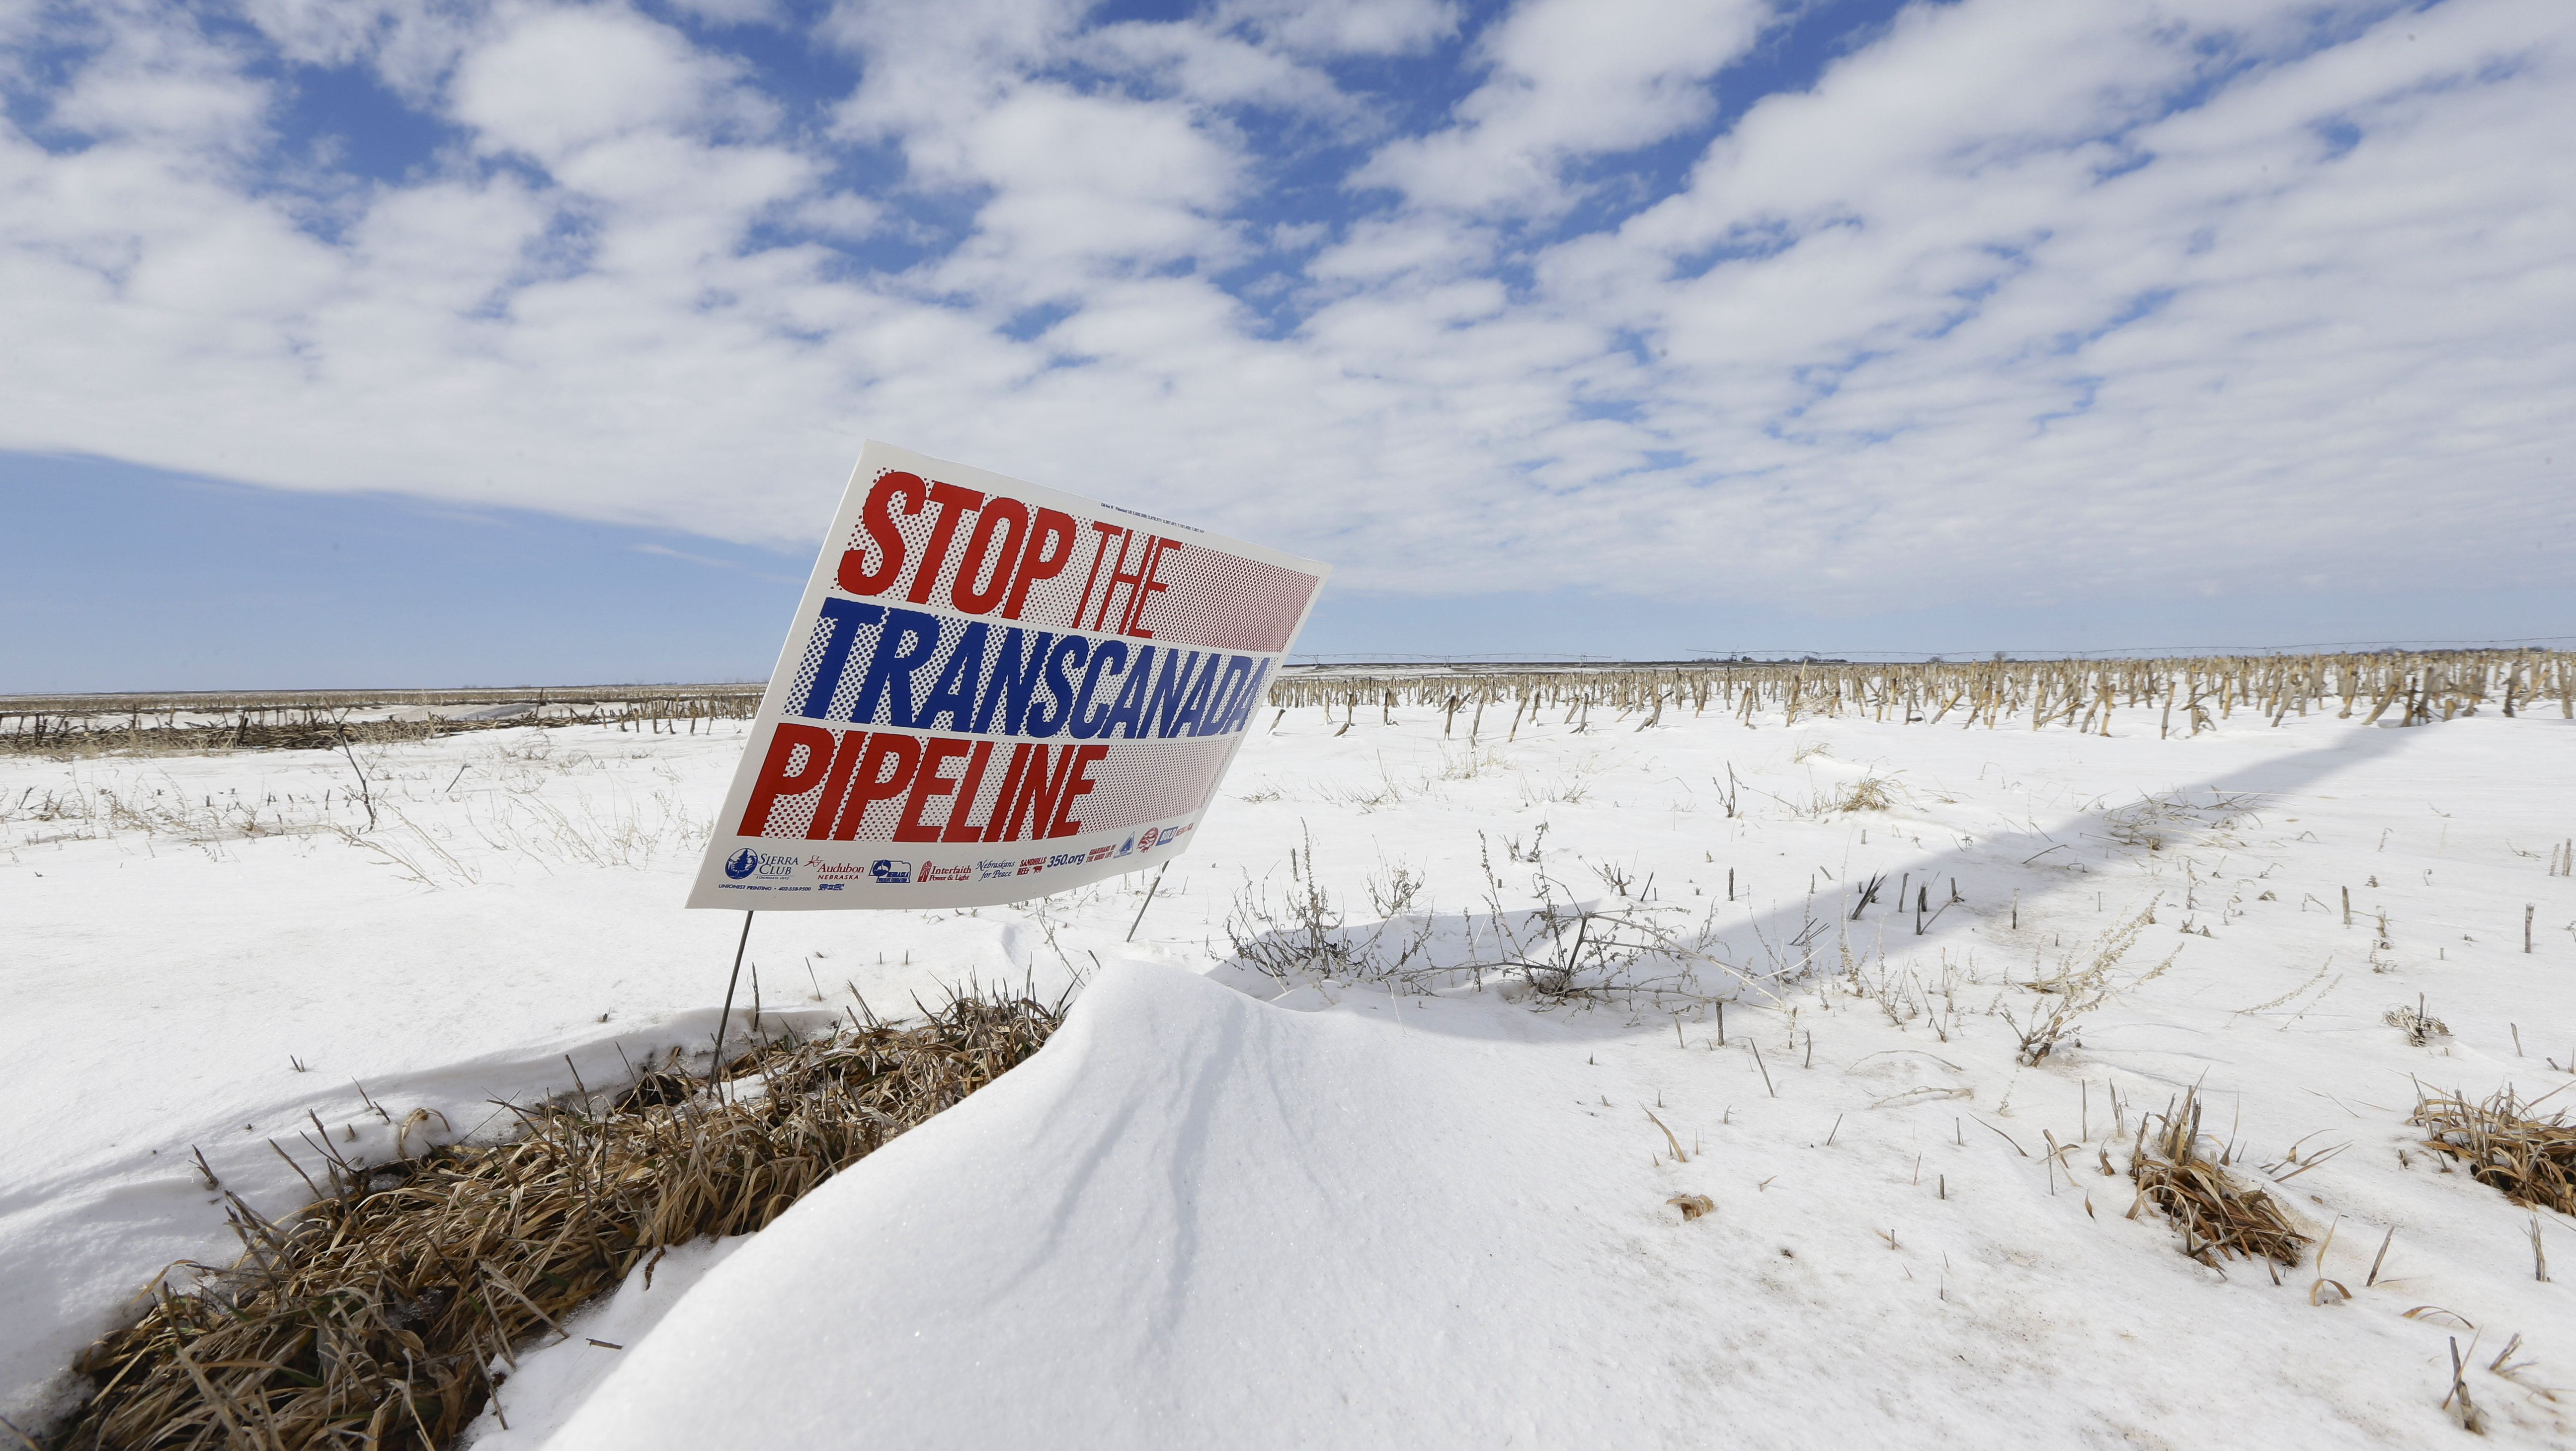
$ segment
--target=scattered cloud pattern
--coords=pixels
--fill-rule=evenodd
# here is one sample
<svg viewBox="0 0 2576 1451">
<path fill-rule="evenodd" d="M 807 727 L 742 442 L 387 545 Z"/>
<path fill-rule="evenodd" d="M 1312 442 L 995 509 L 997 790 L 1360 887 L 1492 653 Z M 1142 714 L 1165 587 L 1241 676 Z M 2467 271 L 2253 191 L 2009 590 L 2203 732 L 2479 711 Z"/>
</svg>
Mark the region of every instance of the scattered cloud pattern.
<svg viewBox="0 0 2576 1451">
<path fill-rule="evenodd" d="M 591 3 L 437 0 L 0 0 L 0 296 L 8 300 L 0 449 L 89 453 L 295 490 L 374 490 L 523 506 L 771 545 L 810 542 L 862 437 L 875 436 L 1336 560 L 1346 585 L 1425 594 L 1582 588 L 1848 612 L 1926 604 L 2556 578 L 2576 543 L 2576 13 L 2557 0 L 1837 3 L 1778 0 L 1218 0 L 1156 12 L 1038 0 Z"/>
</svg>

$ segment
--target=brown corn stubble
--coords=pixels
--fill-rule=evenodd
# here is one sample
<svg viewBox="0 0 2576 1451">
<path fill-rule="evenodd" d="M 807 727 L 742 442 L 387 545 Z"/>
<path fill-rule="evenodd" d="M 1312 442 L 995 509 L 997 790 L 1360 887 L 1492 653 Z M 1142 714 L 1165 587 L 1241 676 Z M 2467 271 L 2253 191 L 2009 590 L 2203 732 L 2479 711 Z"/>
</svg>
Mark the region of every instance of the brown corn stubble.
<svg viewBox="0 0 2576 1451">
<path fill-rule="evenodd" d="M 2185 1092 L 2180 1105 L 2141 1121 L 2129 1173 L 2138 1186 L 2138 1200 L 2128 1212 L 2133 1219 L 2142 1205 L 2154 1205 L 2184 1234 L 2184 1254 L 2216 1268 L 2218 1259 L 2240 1257 L 2296 1266 L 2301 1262 L 2308 1237 L 2298 1233 L 2268 1193 L 2240 1183 L 2207 1153 L 2200 1131 L 2201 1108 L 2194 1090 Z"/>
<path fill-rule="evenodd" d="M 898 1027 L 873 1019 L 825 1038 L 763 1042 L 726 1064 L 727 1079 L 758 1078 L 763 1092 L 717 1102 L 676 1071 L 651 1070 L 622 1092 L 516 1110 L 523 1132 L 507 1144 L 441 1146 L 410 1160 L 366 1166 L 330 1159 L 328 1192 L 299 1215 L 272 1223 L 227 1194 L 244 1253 L 231 1267 L 183 1265 L 193 1285 L 175 1289 L 166 1271 L 138 1323 L 93 1345 L 76 1364 L 100 1386 L 72 1426 L 51 1443 L 58 1451 L 246 1445 L 276 1451 L 326 1447 L 421 1451 L 448 1445 L 481 1411 L 518 1350 L 562 1337 L 561 1320 L 664 1247 L 759 1230 L 825 1179 L 1032 1056 L 1061 1022 L 1063 1006 L 1005 994 L 959 993 L 920 1022 Z"/>
<path fill-rule="evenodd" d="M 2563 1112 L 2546 1119 L 2531 1116 L 2532 1105 L 2519 1100 L 2510 1089 L 2473 1104 L 2456 1092 L 2441 1094 L 2419 1091 L 2419 1102 L 2408 1120 L 2429 1130 L 2425 1145 L 2464 1163 L 2471 1177 L 2501 1191 L 2514 1204 L 2576 1214 L 2576 1125 L 2569 1125 Z"/>
</svg>

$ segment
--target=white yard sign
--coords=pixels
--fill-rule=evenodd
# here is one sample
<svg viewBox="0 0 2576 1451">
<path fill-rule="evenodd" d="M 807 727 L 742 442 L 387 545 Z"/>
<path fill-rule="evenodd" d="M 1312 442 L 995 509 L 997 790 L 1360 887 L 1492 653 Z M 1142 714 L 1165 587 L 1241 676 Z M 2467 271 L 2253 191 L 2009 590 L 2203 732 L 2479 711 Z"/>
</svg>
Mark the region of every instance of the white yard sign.
<svg viewBox="0 0 2576 1451">
<path fill-rule="evenodd" d="M 748 910 L 950 907 L 1007 902 L 1051 893 L 1157 862 L 1189 837 L 1238 748 L 1271 676 L 1309 612 L 1328 566 L 873 442 L 866 443 L 773 675 L 687 905 Z"/>
</svg>

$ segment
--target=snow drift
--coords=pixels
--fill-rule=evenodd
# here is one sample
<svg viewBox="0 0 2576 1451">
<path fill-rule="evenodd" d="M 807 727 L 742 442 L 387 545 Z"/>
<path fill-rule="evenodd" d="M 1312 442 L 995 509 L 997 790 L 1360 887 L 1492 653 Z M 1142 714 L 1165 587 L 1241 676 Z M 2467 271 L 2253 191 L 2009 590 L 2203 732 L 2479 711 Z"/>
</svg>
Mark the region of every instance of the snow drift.
<svg viewBox="0 0 2576 1451">
<path fill-rule="evenodd" d="M 1558 1083 L 1545 1109 L 1490 1093 L 1495 1045 L 1407 1031 L 1402 1008 L 1371 1015 L 1289 1013 L 1172 968 L 1131 963 L 1095 982 L 1049 1048 L 1013 1074 L 821 1188 L 692 1291 L 552 1444 L 561 1448 L 767 1444 L 1168 1444 L 1219 1439 L 1277 1445 L 1559 1442 L 1636 1433 L 1650 1413 L 1613 1365 L 1652 1375 L 1674 1352 L 1621 1308 L 1652 1288 L 1650 1239 L 1673 1229 L 1633 1139 L 1534 1125 L 1532 1115 L 1581 1121 L 1581 1080 Z"/>
<path fill-rule="evenodd" d="M 2147 1429 L 2188 1445 L 2256 1431 L 2280 1444 L 2326 1446 L 2432 1419 L 2427 1406 L 2372 1406 L 2373 1391 L 2324 1384 L 2248 1406 L 2197 1392 L 2270 1332 L 2259 1319 L 2213 1326 L 2195 1296 L 2213 1276 L 2163 1247 L 2161 1226 L 2118 1224 L 2126 1243 L 2085 1256 L 2049 1250 L 2031 1204 L 2077 1205 L 2018 1194 L 1960 1218 L 1985 1229 L 1967 1295 L 1899 1275 L 1886 1246 L 1812 1245 L 1818 1201 L 1864 1195 L 1860 1173 L 1799 1154 L 1805 1192 L 1745 1190 L 1756 1144 L 1673 1165 L 1637 1079 L 1558 1024 L 1484 1003 L 1348 995 L 1331 1011 L 1292 1013 L 1171 967 L 1123 963 L 1093 986 L 1050 1046 L 1007 1078 L 830 1182 L 709 1274 L 621 1362 L 549 1445 L 559 1451 L 709 1446 L 1432 1446 L 1871 1443 L 2118 1444 Z M 2262 1348 L 2288 1380 L 2337 1357 L 2341 1326 L 2311 1322 L 2311 1346 Z M 1692 1184 L 1718 1191 L 1718 1212 L 1688 1223 L 1665 1201 Z"/>
</svg>

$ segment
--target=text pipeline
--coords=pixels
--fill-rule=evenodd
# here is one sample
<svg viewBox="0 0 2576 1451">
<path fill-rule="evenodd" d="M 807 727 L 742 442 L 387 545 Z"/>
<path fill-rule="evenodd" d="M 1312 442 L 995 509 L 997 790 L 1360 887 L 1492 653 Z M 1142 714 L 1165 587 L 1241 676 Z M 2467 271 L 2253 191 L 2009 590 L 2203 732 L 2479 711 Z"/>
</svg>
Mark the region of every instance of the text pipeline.
<svg viewBox="0 0 2576 1451">
<path fill-rule="evenodd" d="M 872 802 L 903 801 L 890 839 L 905 842 L 998 842 L 1073 836 L 1084 829 L 1073 813 L 1078 799 L 1094 790 L 1089 771 L 1109 751 L 1107 746 L 1012 745 L 986 820 L 970 819 L 996 752 L 996 742 L 861 731 L 833 731 L 792 723 L 777 725 L 736 835 L 763 837 L 777 802 L 819 791 L 805 836 L 809 840 L 855 840 Z M 945 797 L 945 821 L 930 823 L 924 815 Z"/>
</svg>

